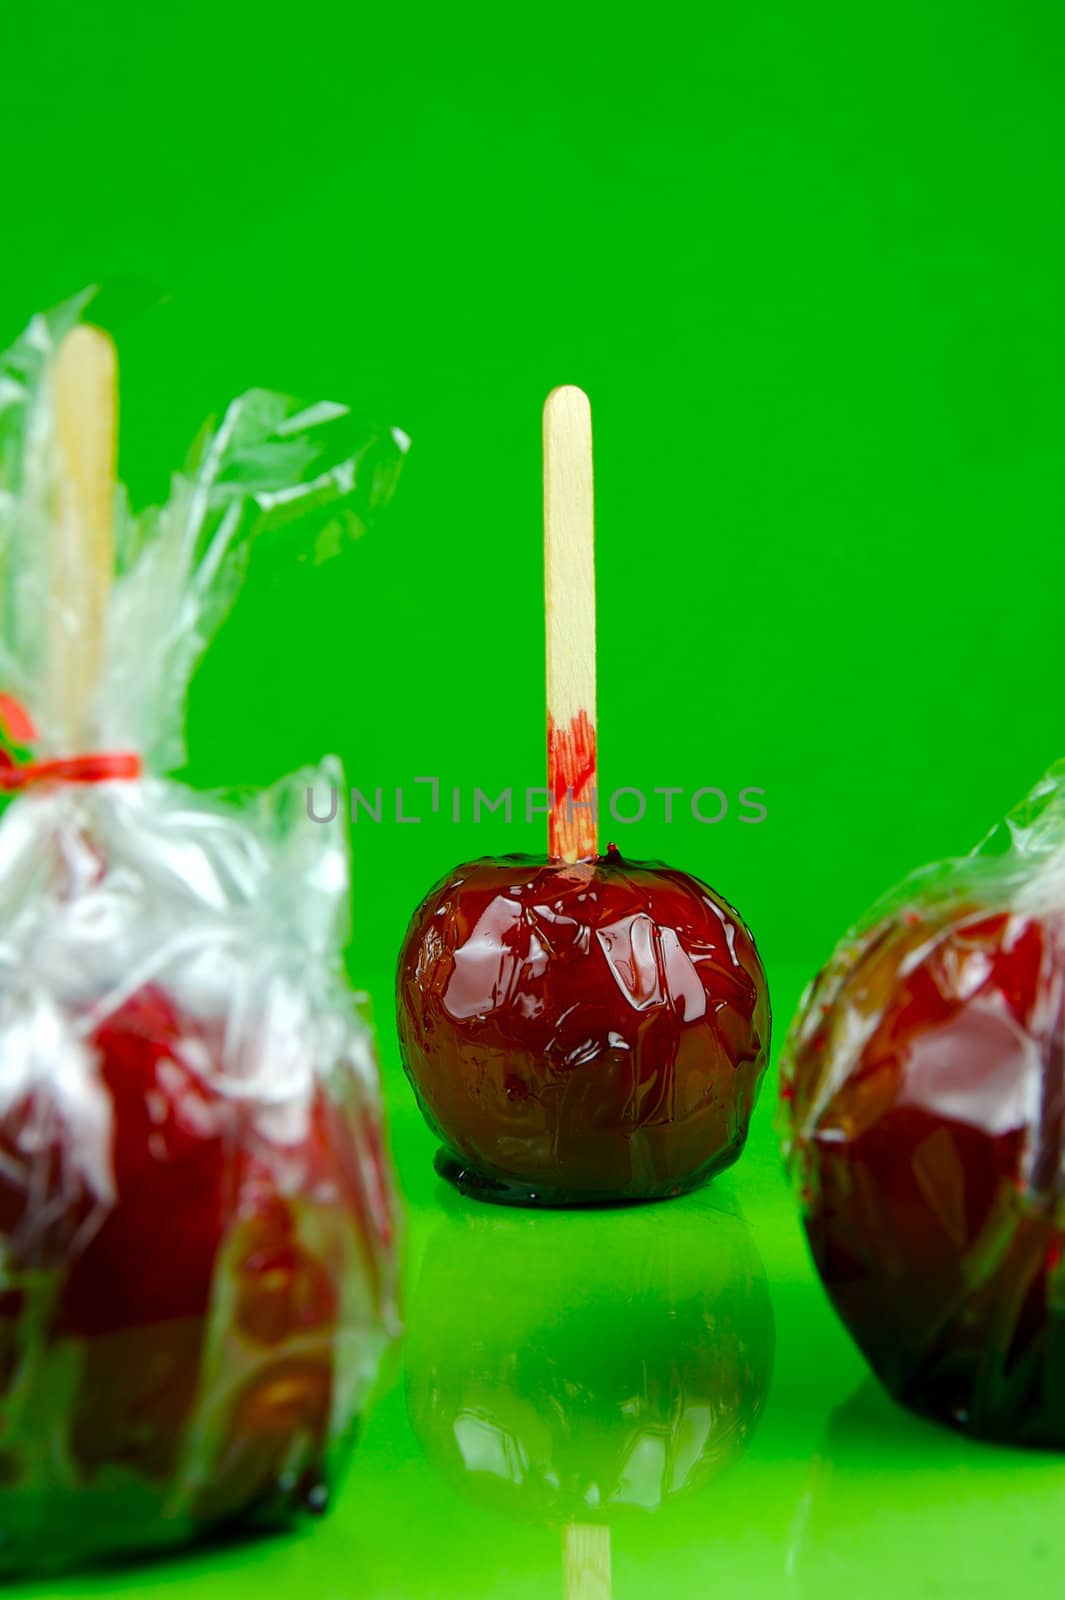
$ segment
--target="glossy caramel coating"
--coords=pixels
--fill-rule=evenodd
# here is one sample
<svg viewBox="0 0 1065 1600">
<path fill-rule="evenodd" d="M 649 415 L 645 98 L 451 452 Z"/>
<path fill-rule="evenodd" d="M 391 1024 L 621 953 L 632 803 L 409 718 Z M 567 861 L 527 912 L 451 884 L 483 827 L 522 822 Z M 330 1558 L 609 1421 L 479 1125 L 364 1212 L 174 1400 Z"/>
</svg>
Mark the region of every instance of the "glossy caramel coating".
<svg viewBox="0 0 1065 1600">
<path fill-rule="evenodd" d="M 400 954 L 397 994 L 399 1035 L 405 1067 L 429 1124 L 441 1140 L 445 1175 L 486 1198 L 548 1204 L 644 1199 L 680 1193 L 735 1160 L 742 1149 L 768 1052 L 770 1019 L 766 980 L 753 940 L 734 910 L 700 880 L 657 863 L 625 861 L 615 852 L 572 865 L 526 856 L 487 858 L 460 866 L 430 892 L 413 917 Z"/>
<path fill-rule="evenodd" d="M 1065 1361 L 1060 1173 L 1065 1142 L 1065 952 L 1051 919 L 1019 910 L 950 904 L 902 908 L 851 943 L 818 980 L 788 1042 L 783 1088 L 791 1130 L 791 1162 L 801 1187 L 807 1233 L 814 1259 L 835 1306 L 886 1388 L 905 1404 L 965 1431 L 1016 1443 L 1065 1446 Z"/>
</svg>

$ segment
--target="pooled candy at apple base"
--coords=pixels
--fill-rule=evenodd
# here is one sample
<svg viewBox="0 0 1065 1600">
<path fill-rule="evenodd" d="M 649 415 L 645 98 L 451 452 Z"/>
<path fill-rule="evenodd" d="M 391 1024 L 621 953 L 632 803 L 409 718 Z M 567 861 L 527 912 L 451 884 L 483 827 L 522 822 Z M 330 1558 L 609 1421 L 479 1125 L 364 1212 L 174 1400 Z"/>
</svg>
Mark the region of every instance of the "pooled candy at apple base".
<svg viewBox="0 0 1065 1600">
<path fill-rule="evenodd" d="M 323 514 L 335 533 L 373 513 L 396 450 L 388 436 L 368 437 L 336 406 L 305 415 L 282 397 L 258 391 L 234 402 L 161 508 L 134 520 L 119 502 L 116 571 L 106 608 L 100 681 L 90 704 L 92 752 L 120 752 L 142 775 L 89 783 L 66 740 L 45 665 L 49 620 L 47 459 L 49 373 L 57 342 L 79 315 L 76 304 L 40 319 L 3 363 L 6 409 L 0 416 L 0 525 L 7 601 L 0 623 L 0 720 L 17 724 L 0 776 L 13 795 L 0 822 L 0 1564 L 7 1570 L 171 1545 L 217 1527 L 269 1525 L 326 1505 L 385 1342 L 395 1329 L 394 1210 L 372 1038 L 343 981 L 340 954 L 347 912 L 348 850 L 340 832 L 306 826 L 302 800 L 316 773 L 299 774 L 258 799 L 226 806 L 156 775 L 181 762 L 184 689 L 207 636 L 233 599 L 248 542 L 271 543 L 276 505 L 288 520 L 278 554 L 304 533 L 292 515 L 306 497 L 309 533 Z"/>
<path fill-rule="evenodd" d="M 765 1409 L 774 1361 L 774 1320 L 765 1271 L 745 1219 L 714 1204 L 712 1190 L 678 1200 L 667 1218 L 647 1207 L 567 1212 L 445 1208 L 430 1238 L 412 1291 L 406 1349 L 407 1399 L 413 1427 L 429 1459 L 447 1480 L 483 1507 L 534 1523 L 608 1523 L 642 1512 L 655 1512 L 720 1481 L 743 1458 Z"/>
<path fill-rule="evenodd" d="M 905 1405 L 964 1431 L 1010 1443 L 1065 1447 L 1065 1211 L 1061 1178 L 1065 1165 L 1065 764 L 1058 764 L 970 856 L 920 870 L 884 899 L 842 943 L 805 998 L 784 1050 L 783 1089 L 789 1151 L 813 1258 L 836 1308 L 886 1389 Z"/>
<path fill-rule="evenodd" d="M 739 1157 L 768 1057 L 770 1019 L 765 975 L 752 938 L 736 912 L 704 882 L 660 863 L 625 860 L 612 846 L 605 855 L 573 863 L 521 855 L 486 858 L 458 867 L 430 892 L 413 916 L 398 960 L 398 1028 L 404 1064 L 429 1125 L 442 1143 L 437 1168 L 466 1190 L 484 1198 L 527 1203 L 585 1203 L 670 1196 L 690 1188 Z"/>
</svg>

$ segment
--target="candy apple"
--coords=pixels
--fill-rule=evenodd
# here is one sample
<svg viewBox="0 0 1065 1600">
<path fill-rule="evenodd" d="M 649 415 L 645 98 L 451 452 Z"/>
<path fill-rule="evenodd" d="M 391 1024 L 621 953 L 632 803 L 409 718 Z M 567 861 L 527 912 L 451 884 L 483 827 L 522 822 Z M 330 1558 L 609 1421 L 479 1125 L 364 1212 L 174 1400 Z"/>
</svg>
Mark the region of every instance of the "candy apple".
<svg viewBox="0 0 1065 1600">
<path fill-rule="evenodd" d="M 738 1158 L 768 1054 L 770 1017 L 765 975 L 750 934 L 734 910 L 702 881 L 656 862 L 623 861 L 615 846 L 598 853 L 594 548 L 591 413 L 584 391 L 565 385 L 549 394 L 544 410 L 544 587 L 549 855 L 487 858 L 460 866 L 431 891 L 414 913 L 399 957 L 398 1029 L 404 1064 L 428 1122 L 442 1142 L 436 1167 L 464 1190 L 489 1199 L 528 1204 L 598 1203 L 675 1196 Z"/>
<path fill-rule="evenodd" d="M 400 954 L 397 997 L 399 1034 L 404 1064 L 428 1122 L 442 1143 L 437 1167 L 462 1189 L 492 1200 L 547 1204 L 645 1199 L 679 1194 L 734 1161 L 740 1153 L 767 1059 L 770 1017 L 765 975 L 751 936 L 735 910 L 699 879 L 657 863 L 625 861 L 613 846 L 604 857 L 572 863 L 517 855 L 483 859 L 458 867 L 430 892 L 414 914 Z"/>
<path fill-rule="evenodd" d="M 137 989 L 90 1036 L 76 1105 L 62 1105 L 60 1073 L 10 1099 L 0 1118 L 5 1178 L 0 1192 L 8 1288 L 0 1305 L 7 1436 L 0 1454 L 0 1517 L 8 1536 L 3 1560 L 16 1567 L 43 1516 L 56 1515 L 68 1530 L 60 1552 L 66 1561 L 99 1546 L 102 1527 L 136 1513 L 138 1545 L 168 1542 L 194 1528 L 284 1520 L 295 1507 L 321 1512 L 337 1447 L 334 1407 L 343 1416 L 362 1377 L 352 1370 L 351 1353 L 372 1362 L 377 1349 L 391 1228 L 378 1134 L 367 1111 L 352 1118 L 309 1073 L 304 1095 L 284 1086 L 286 1127 L 271 1128 L 262 1099 L 237 1093 L 224 1071 L 220 1028 L 197 1021 L 156 983 Z M 81 1518 L 85 1491 L 97 1512 L 96 1520 Z M 103 1106 L 99 1127 L 76 1118 Z M 91 1195 L 104 1172 L 107 1193 Z"/>
<path fill-rule="evenodd" d="M 306 772 L 261 797 L 228 804 L 195 795 L 163 776 L 184 761 L 185 690 L 205 641 L 232 601 L 249 548 L 273 521 L 268 507 L 361 526 L 389 473 L 340 405 L 303 407 L 262 390 L 233 403 L 174 482 L 171 502 L 135 518 L 117 483 L 117 362 L 109 337 L 79 321 L 83 300 L 36 318 L 21 343 L 0 359 L 6 398 L 0 413 L 0 924 L 0 1572 L 110 1559 L 244 1524 L 259 1526 L 322 1510 L 395 1319 L 390 1194 L 373 1049 L 340 972 L 350 883 L 345 838 L 308 827 L 301 803 L 316 775 Z"/>
<path fill-rule="evenodd" d="M 964 1431 L 1015 1443 L 1065 1447 L 1065 1237 L 1060 1176 L 1065 1148 L 1065 888 L 1065 774 L 1058 770 L 972 856 L 919 873 L 890 896 L 842 946 L 810 991 L 787 1043 L 783 1075 L 792 1167 L 798 1180 L 812 1254 L 833 1302 L 887 1390 L 904 1404 Z"/>
</svg>

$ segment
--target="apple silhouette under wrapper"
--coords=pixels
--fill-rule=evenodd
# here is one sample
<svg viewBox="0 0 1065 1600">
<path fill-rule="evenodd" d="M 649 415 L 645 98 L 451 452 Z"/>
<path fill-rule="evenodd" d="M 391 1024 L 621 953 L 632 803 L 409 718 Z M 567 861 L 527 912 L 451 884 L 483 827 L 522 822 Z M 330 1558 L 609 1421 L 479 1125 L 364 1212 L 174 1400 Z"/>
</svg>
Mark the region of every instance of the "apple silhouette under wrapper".
<svg viewBox="0 0 1065 1600">
<path fill-rule="evenodd" d="M 460 1186 L 487 1199 L 550 1204 L 646 1199 L 681 1193 L 738 1158 L 768 1056 L 770 1018 L 765 976 L 751 936 L 733 909 L 700 880 L 657 863 L 624 861 L 613 848 L 606 856 L 570 864 L 520 855 L 486 858 L 458 867 L 424 899 L 411 921 L 399 959 L 397 998 L 399 1037 L 405 1067 L 427 1120 L 442 1143 L 437 1167 Z"/>
<path fill-rule="evenodd" d="M 0 1330 L 0 1564 L 14 1567 L 174 1542 L 234 1521 L 262 1525 L 324 1508 L 386 1339 L 394 1328 L 393 1210 L 371 1036 L 328 971 L 307 973 L 307 946 L 288 918 L 329 918 L 330 890 L 316 905 L 304 847 L 335 853 L 341 844 L 328 830 L 309 830 L 287 861 L 268 847 L 263 810 L 233 818 L 154 780 L 28 794 L 0 822 L 0 900 L 9 914 L 0 963 L 0 1219 L 4 1270 Z M 343 860 L 322 861 L 321 885 L 346 883 Z"/>
<path fill-rule="evenodd" d="M 782 1080 L 790 1154 L 814 1259 L 836 1308 L 890 1394 L 914 1409 L 974 1434 L 1024 1444 L 1065 1447 L 1065 1218 L 1061 1201 L 1065 1130 L 1065 765 L 1059 765 L 971 856 L 916 872 L 845 939 L 807 994 L 786 1046 Z"/>
<path fill-rule="evenodd" d="M 324 513 L 330 548 L 364 523 L 388 486 L 398 447 L 388 437 L 366 436 L 341 406 L 300 407 L 263 391 L 236 400 L 173 485 L 169 503 L 133 519 L 113 481 L 114 355 L 104 334 L 77 325 L 82 303 L 42 316 L 0 364 L 0 545 L 4 552 L 0 639 L 0 789 L 8 791 L 0 828 L 0 1571 L 48 1566 L 173 1545 L 221 1527 L 270 1525 L 325 1506 L 395 1319 L 393 1207 L 372 1038 L 342 978 L 350 875 L 344 834 L 308 821 L 307 788 L 343 781 L 336 762 L 295 776 L 255 799 L 222 803 L 157 776 L 184 760 L 184 691 L 205 643 L 236 594 L 248 543 L 298 526 L 303 537 Z"/>
</svg>

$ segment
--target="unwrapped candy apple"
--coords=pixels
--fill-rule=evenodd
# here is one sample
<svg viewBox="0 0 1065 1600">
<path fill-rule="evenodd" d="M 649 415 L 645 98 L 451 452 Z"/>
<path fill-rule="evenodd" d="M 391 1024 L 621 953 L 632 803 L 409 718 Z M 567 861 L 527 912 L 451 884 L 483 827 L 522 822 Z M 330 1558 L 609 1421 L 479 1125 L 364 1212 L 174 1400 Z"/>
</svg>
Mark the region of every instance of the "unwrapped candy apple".
<svg viewBox="0 0 1065 1600">
<path fill-rule="evenodd" d="M 596 799 L 597 757 L 591 422 L 589 402 L 581 390 L 566 386 L 549 394 L 544 411 L 545 600 L 547 689 L 548 854 L 489 857 L 458 866 L 429 892 L 412 916 L 399 957 L 396 1016 L 404 1065 L 429 1125 L 442 1142 L 436 1168 L 462 1190 L 488 1200 L 533 1205 L 592 1204 L 676 1196 L 737 1159 L 743 1147 L 769 1050 L 770 1013 L 765 975 L 751 935 L 733 907 L 698 878 L 658 862 L 624 860 L 613 844 L 600 853 Z"/>
<path fill-rule="evenodd" d="M 1065 1160 L 1065 769 L 1056 766 L 1019 808 L 970 856 L 919 871 L 881 902 L 845 940 L 807 994 L 786 1046 L 783 1079 L 790 1154 L 814 1259 L 834 1304 L 887 1389 L 904 1404 L 965 1431 L 1015 1443 L 1065 1447 L 1065 1212 L 1061 1196 Z"/>
<path fill-rule="evenodd" d="M 570 864 L 522 856 L 488 858 L 457 868 L 427 896 L 413 918 L 400 956 L 397 1011 L 403 1060 L 427 1120 L 443 1144 L 437 1166 L 459 1186 L 488 1198 L 550 1204 L 651 1198 L 680 1194 L 739 1156 L 767 1057 L 770 1013 L 764 973 L 750 933 L 730 906 L 698 879 L 657 863 L 628 862 L 613 848 L 604 857 Z"/>
</svg>

